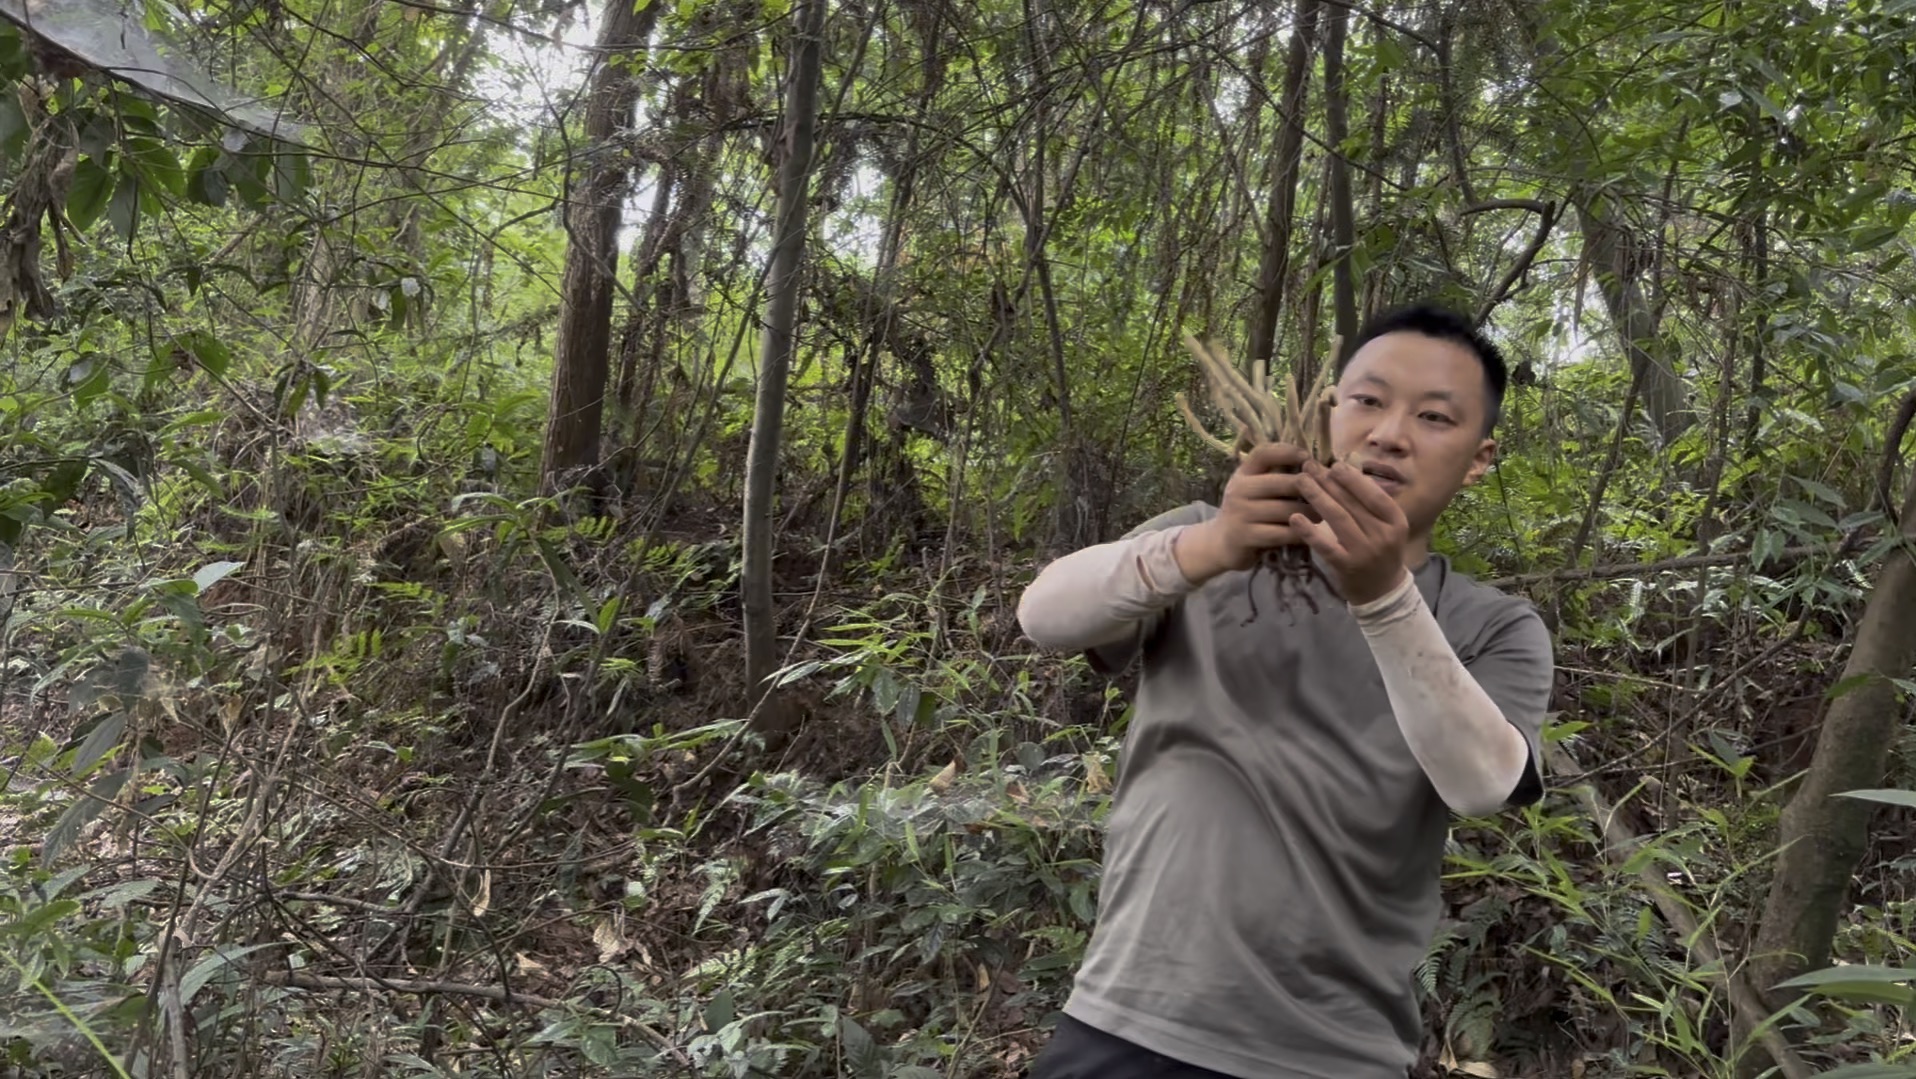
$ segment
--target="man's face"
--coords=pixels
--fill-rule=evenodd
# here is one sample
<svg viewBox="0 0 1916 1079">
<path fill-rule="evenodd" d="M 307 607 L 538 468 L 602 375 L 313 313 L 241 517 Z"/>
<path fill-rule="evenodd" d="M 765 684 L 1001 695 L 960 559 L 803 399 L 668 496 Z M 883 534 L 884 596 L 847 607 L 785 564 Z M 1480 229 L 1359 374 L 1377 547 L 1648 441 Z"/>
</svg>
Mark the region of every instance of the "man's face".
<svg viewBox="0 0 1916 1079">
<path fill-rule="evenodd" d="M 1407 331 L 1385 334 L 1365 344 L 1351 359 L 1336 387 L 1336 405 L 1330 412 L 1334 454 L 1358 466 L 1387 492 L 1403 509 L 1413 536 L 1425 535 L 1460 488 L 1477 482 L 1494 458 L 1495 441 L 1483 436 L 1489 408 L 1488 380 L 1477 356 L 1463 344 Z"/>
</svg>

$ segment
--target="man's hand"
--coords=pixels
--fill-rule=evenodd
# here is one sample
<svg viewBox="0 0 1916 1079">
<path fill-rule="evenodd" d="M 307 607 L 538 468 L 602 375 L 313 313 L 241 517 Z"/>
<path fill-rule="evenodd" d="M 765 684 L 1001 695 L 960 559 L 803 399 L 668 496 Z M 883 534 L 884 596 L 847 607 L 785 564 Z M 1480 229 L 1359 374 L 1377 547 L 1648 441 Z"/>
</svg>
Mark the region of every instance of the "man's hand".
<svg viewBox="0 0 1916 1079">
<path fill-rule="evenodd" d="M 1194 586 L 1225 571 L 1251 569 L 1265 550 L 1304 542 L 1295 520 L 1315 521 L 1317 512 L 1301 497 L 1302 476 L 1293 470 L 1308 459 L 1304 450 L 1291 444 L 1262 444 L 1243 455 L 1224 492 L 1217 516 L 1189 528 L 1178 538 L 1175 553 L 1183 574 Z"/>
<path fill-rule="evenodd" d="M 1339 594 L 1351 605 L 1360 605 L 1382 598 L 1398 585 L 1408 571 L 1403 565 L 1409 525 L 1401 508 L 1377 483 L 1348 462 L 1340 462 L 1328 467 L 1308 461 L 1295 489 L 1322 519 L 1314 522 L 1301 515 L 1292 519 L 1294 529 L 1328 566 Z"/>
</svg>

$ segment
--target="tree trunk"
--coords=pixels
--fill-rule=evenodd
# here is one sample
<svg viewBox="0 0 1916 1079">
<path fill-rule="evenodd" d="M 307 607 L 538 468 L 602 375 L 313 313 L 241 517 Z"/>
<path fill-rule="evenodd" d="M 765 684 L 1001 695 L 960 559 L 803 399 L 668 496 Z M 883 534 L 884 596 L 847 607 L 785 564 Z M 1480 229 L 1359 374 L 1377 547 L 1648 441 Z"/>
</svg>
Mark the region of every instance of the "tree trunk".
<svg viewBox="0 0 1916 1079">
<path fill-rule="evenodd" d="M 618 239 L 629 168 L 615 145 L 623 127 L 631 122 L 639 91 L 630 60 L 642 53 L 663 4 L 652 3 L 637 11 L 632 0 L 608 0 L 595 52 L 600 62 L 587 84 L 583 126 L 584 144 L 573 160 L 583 174 L 572 182 L 565 210 L 568 243 L 561 287 L 560 318 L 542 465 L 542 484 L 548 493 L 566 486 L 598 465 L 603 406 L 608 378 L 612 304 L 618 257 Z"/>
<path fill-rule="evenodd" d="M 1386 72 L 1378 76 L 1371 105 L 1367 210 L 1369 220 L 1375 223 L 1382 219 L 1384 210 L 1383 193 L 1384 168 L 1387 162 L 1387 134 L 1391 110 L 1390 73 Z M 1375 262 L 1367 269 L 1361 308 L 1362 318 L 1374 317 L 1385 305 L 1383 263 Z M 1373 24 L 1373 44 L 1387 32 L 1383 26 Z"/>
<path fill-rule="evenodd" d="M 1612 219 L 1612 208 L 1598 202 L 1608 197 L 1596 192 L 1577 202 L 1586 258 L 1595 274 L 1608 315 L 1642 388 L 1641 402 L 1666 445 L 1686 429 L 1694 417 L 1686 406 L 1683 381 L 1667 360 L 1668 350 L 1659 332 L 1657 315 L 1639 281 L 1646 269 L 1637 253 L 1638 243 L 1628 228 Z"/>
<path fill-rule="evenodd" d="M 1348 136 L 1348 90 L 1346 86 L 1344 56 L 1350 14 L 1348 7 L 1337 3 L 1330 7 L 1325 49 L 1325 107 L 1327 140 L 1331 146 L 1328 164 L 1331 236 L 1333 248 L 1333 308 L 1335 333 L 1341 337 L 1340 355 L 1327 356 L 1326 362 L 1335 364 L 1356 337 L 1358 327 L 1356 297 L 1353 276 L 1352 253 L 1355 244 L 1353 200 L 1349 168 L 1343 149 Z"/>
<path fill-rule="evenodd" d="M 1297 0 L 1297 13 L 1287 50 L 1285 75 L 1279 104 L 1282 122 L 1274 154 L 1273 185 L 1262 237 L 1263 244 L 1257 282 L 1258 299 L 1249 333 L 1248 358 L 1253 371 L 1261 365 L 1267 368 L 1274 353 L 1276 333 L 1284 299 L 1303 138 L 1303 111 L 1310 56 L 1321 0 Z"/>
<path fill-rule="evenodd" d="M 1881 786 L 1905 711 L 1891 678 L 1907 678 L 1916 661 L 1916 547 L 1916 474 L 1903 495 L 1900 521 L 1901 547 L 1888 554 L 1867 603 L 1842 678 L 1850 687 L 1829 703 L 1819 731 L 1812 762 L 1779 822 L 1781 850 L 1751 957 L 1759 992 L 1767 992 L 1780 981 L 1828 965 L 1833 938 L 1855 868 L 1867 846 L 1867 825 L 1875 807 L 1872 803 L 1835 796 L 1844 792 Z M 1753 1024 L 1761 1016 L 1742 1017 Z"/>
<path fill-rule="evenodd" d="M 1742 450 L 1745 455 L 1754 456 L 1762 451 L 1758 443 L 1766 386 L 1767 330 L 1759 323 L 1751 330 L 1751 355 L 1749 381 L 1750 386 Z M 1761 294 L 1766 291 L 1770 278 L 1768 209 L 1760 205 L 1756 210 L 1752 253 L 1754 262 L 1751 285 Z"/>
<path fill-rule="evenodd" d="M 742 542 L 744 554 L 741 582 L 749 698 L 754 710 L 751 728 L 777 740 L 790 733 L 790 720 L 767 682 L 776 667 L 776 631 L 772 589 L 773 506 L 787 382 L 795 345 L 796 311 L 805 241 L 826 0 L 803 0 L 796 13 L 792 65 L 781 141 L 774 236 L 767 277 L 767 312 L 761 332 L 761 362 L 747 459 Z"/>
</svg>

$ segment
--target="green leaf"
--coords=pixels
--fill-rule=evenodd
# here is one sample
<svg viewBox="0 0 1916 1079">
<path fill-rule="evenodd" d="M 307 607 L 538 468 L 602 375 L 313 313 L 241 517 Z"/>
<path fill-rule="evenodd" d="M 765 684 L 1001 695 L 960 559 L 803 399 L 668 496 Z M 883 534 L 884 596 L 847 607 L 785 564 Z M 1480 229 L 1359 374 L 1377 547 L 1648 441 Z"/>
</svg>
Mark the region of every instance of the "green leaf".
<svg viewBox="0 0 1916 1079">
<path fill-rule="evenodd" d="M 90 871 L 91 867 L 83 865 L 65 871 L 53 877 L 43 884 L 39 890 L 42 897 L 49 902 L 58 898 L 65 889 Z"/>
<path fill-rule="evenodd" d="M 171 435 L 190 428 L 216 424 L 225 419 L 226 413 L 217 409 L 205 409 L 185 414 L 166 424 L 161 433 Z"/>
<path fill-rule="evenodd" d="M 280 942 L 265 942 L 232 949 L 216 949 L 214 953 L 200 960 L 180 980 L 180 996 L 182 1004 L 190 1004 L 197 993 L 221 969 L 247 954 L 265 948 L 277 946 Z"/>
<path fill-rule="evenodd" d="M 153 879 L 146 879 L 116 883 L 83 894 L 79 899 L 96 903 L 104 910 L 116 910 L 135 900 L 142 898 L 160 887 L 161 882 Z"/>
<path fill-rule="evenodd" d="M 1837 793 L 1834 797 L 1841 797 L 1909 808 L 1916 808 L 1916 790 L 1884 789 L 1864 789 Z"/>
<path fill-rule="evenodd" d="M 218 479 L 200 462 L 187 458 L 181 458 L 173 463 L 184 471 L 213 497 L 219 498 L 224 496 L 224 490 Z"/>
<path fill-rule="evenodd" d="M 1877 680 L 1879 676 L 1871 672 L 1865 672 L 1858 674 L 1846 676 L 1835 683 L 1825 692 L 1825 699 L 1831 701 L 1854 692 Z"/>
<path fill-rule="evenodd" d="M 1816 1079 L 1916 1079 L 1916 1065 L 1875 1063 L 1862 1063 L 1842 1066 L 1832 1070 L 1817 1073 Z"/>
<path fill-rule="evenodd" d="M 67 372 L 67 378 L 73 389 L 75 404 L 85 406 L 105 394 L 110 387 L 110 364 L 98 353 L 90 353 L 74 363 Z"/>
<path fill-rule="evenodd" d="M 1812 524 L 1833 530 L 1837 527 L 1835 520 L 1822 510 L 1798 499 L 1781 498 L 1777 503 L 1778 508 L 1787 512 L 1776 516 Z"/>
<path fill-rule="evenodd" d="M 41 486 L 49 500 L 57 505 L 62 505 L 75 498 L 87 473 L 88 462 L 84 459 L 63 460 L 53 468 Z"/>
<path fill-rule="evenodd" d="M 875 1042 L 867 1031 L 850 1017 L 841 1015 L 839 1029 L 841 1044 L 845 1060 L 846 1073 L 859 1079 L 877 1079 L 882 1073 L 882 1056 Z"/>
<path fill-rule="evenodd" d="M 195 155 L 190 165 L 186 186 L 186 196 L 193 201 L 209 206 L 218 207 L 225 205 L 230 186 L 229 179 L 220 166 L 220 158 L 216 151 L 206 148 Z"/>
<path fill-rule="evenodd" d="M 1862 226 L 1852 232 L 1849 238 L 1849 247 L 1852 252 L 1859 253 L 1874 250 L 1897 238 L 1903 230 L 1899 225 L 1884 225 L 1878 224 Z"/>
<path fill-rule="evenodd" d="M 123 504 L 131 509 L 137 509 L 140 503 L 141 485 L 140 480 L 119 464 L 105 458 L 94 458 L 93 465 L 110 479 Z"/>
<path fill-rule="evenodd" d="M 1780 532 L 1770 529 L 1765 529 L 1758 532 L 1752 543 L 1752 565 L 1759 568 L 1781 553 L 1786 546 L 1784 538 Z"/>
<path fill-rule="evenodd" d="M 132 136 L 125 141 L 128 158 L 146 187 L 167 192 L 175 196 L 186 195 L 186 176 L 177 158 L 169 147 L 153 137 Z"/>
<path fill-rule="evenodd" d="M 237 190 L 242 203 L 251 209 L 263 209 L 270 201 L 271 195 L 264 182 L 265 172 L 271 160 L 267 156 L 255 154 L 246 156 L 229 158 L 221 172 L 233 189 Z"/>
<path fill-rule="evenodd" d="M 0 149 L 9 159 L 24 151 L 25 139 L 31 129 L 20 104 L 17 90 L 10 87 L 0 92 Z"/>
<path fill-rule="evenodd" d="M 73 802 L 46 834 L 41 853 L 43 864 L 51 864 L 77 837 L 82 828 L 101 814 L 118 794 L 132 774 L 129 768 L 101 774 L 89 788 L 87 794 Z"/>
<path fill-rule="evenodd" d="M 114 176 L 94 158 L 88 157 L 79 161 L 75 166 L 66 206 L 67 217 L 77 231 L 85 232 L 98 220 L 113 193 Z"/>
<path fill-rule="evenodd" d="M 0 81 L 16 83 L 24 78 L 31 70 L 30 55 L 19 29 L 10 23 L 0 23 Z"/>
<path fill-rule="evenodd" d="M 78 150 L 88 158 L 104 162 L 118 136 L 117 120 L 111 113 L 92 109 L 82 109 L 75 112 L 74 122 L 79 128 L 76 140 Z"/>
<path fill-rule="evenodd" d="M 125 727 L 126 716 L 123 711 L 115 710 L 104 715 L 91 731 L 76 753 L 71 769 L 74 776 L 85 776 L 118 744 Z"/>
<path fill-rule="evenodd" d="M 140 182 L 132 172 L 123 170 L 106 211 L 109 220 L 123 239 L 130 242 L 134 237 L 138 223 L 140 207 Z"/>
<path fill-rule="evenodd" d="M 704 1021 L 708 1030 L 716 1031 L 732 1023 L 736 1017 L 736 1010 L 733 997 L 729 990 L 720 990 L 708 1005 L 704 1013 Z"/>
<path fill-rule="evenodd" d="M 191 330 L 178 335 L 174 339 L 175 344 L 190 353 L 207 371 L 216 376 L 224 376 L 231 370 L 232 354 L 229 348 L 218 338 L 209 332 L 201 330 Z"/>
<path fill-rule="evenodd" d="M 1834 489 L 1818 481 L 1799 476 L 1792 476 L 1791 480 L 1803 489 L 1808 494 L 1829 506 L 1841 509 L 1845 503 L 1842 495 Z"/>
<path fill-rule="evenodd" d="M 1763 113 L 1786 127 L 1790 124 L 1787 115 L 1775 102 L 1762 92 L 1754 89 L 1744 88 L 1745 95 L 1754 100 Z"/>
<path fill-rule="evenodd" d="M 1916 970 L 1859 964 L 1832 966 L 1778 983 L 1778 989 L 1806 989 L 1849 1001 L 1885 1003 L 1907 1006 L 1916 1005 L 1916 990 L 1905 984 L 1916 978 Z"/>
<path fill-rule="evenodd" d="M 0 931 L 28 940 L 38 936 L 56 921 L 79 911 L 82 905 L 76 899 L 66 899 L 51 902 L 33 909 L 20 918 L 1 927 Z"/>
</svg>

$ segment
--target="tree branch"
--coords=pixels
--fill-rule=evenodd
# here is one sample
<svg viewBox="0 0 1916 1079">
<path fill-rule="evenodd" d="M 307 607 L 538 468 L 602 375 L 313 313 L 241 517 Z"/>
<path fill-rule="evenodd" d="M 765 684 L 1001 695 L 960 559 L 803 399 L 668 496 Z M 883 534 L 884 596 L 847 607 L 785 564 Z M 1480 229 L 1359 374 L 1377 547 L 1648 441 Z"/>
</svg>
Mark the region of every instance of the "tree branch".
<svg viewBox="0 0 1916 1079">
<path fill-rule="evenodd" d="M 1384 16 L 1374 9 L 1361 6 L 1348 0 L 1322 0 L 1327 4 L 1354 12 L 1376 25 L 1389 29 L 1418 44 L 1434 54 L 1441 51 L 1437 43 L 1429 37 L 1406 25 Z"/>
<path fill-rule="evenodd" d="M 1902 402 L 1888 430 L 1877 478 L 1877 492 L 1885 513 L 1893 525 L 1900 527 L 1892 487 L 1895 467 L 1901 457 L 1900 446 L 1912 420 L 1916 418 L 1916 391 L 1912 391 Z"/>
<path fill-rule="evenodd" d="M 1458 210 L 1459 216 L 1467 216 L 1487 212 L 1512 209 L 1525 210 L 1540 214 L 1551 213 L 1554 209 L 1554 203 L 1541 200 L 1513 198 L 1487 200 L 1470 204 Z"/>
<path fill-rule="evenodd" d="M 1494 200 L 1490 203 L 1483 203 L 1464 209 L 1464 214 L 1504 208 L 1529 210 L 1540 215 L 1538 228 L 1529 246 L 1524 250 L 1477 312 L 1475 320 L 1481 327 L 1496 307 L 1509 298 L 1518 281 L 1529 271 L 1547 241 L 1557 219 L 1557 207 L 1555 203 L 1530 200 Z"/>
</svg>

